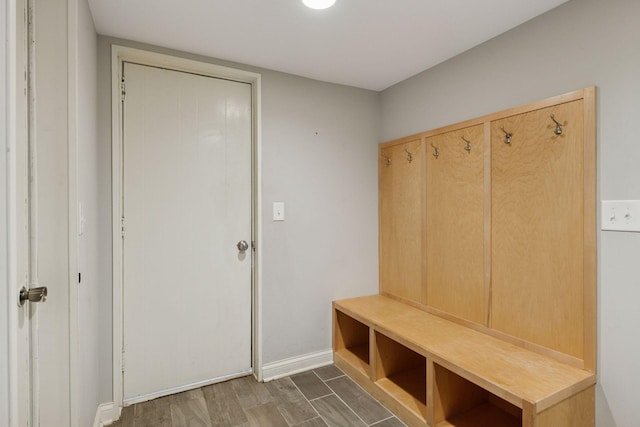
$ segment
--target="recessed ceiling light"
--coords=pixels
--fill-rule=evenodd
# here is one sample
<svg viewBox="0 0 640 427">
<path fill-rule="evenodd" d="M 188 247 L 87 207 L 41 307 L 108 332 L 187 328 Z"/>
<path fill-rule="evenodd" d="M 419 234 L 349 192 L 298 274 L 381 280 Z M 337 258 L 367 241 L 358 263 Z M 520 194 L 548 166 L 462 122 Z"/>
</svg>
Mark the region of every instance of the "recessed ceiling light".
<svg viewBox="0 0 640 427">
<path fill-rule="evenodd" d="M 325 9 L 330 7 L 333 6 L 336 0 L 302 0 L 305 5 L 310 8 L 315 9 Z"/>
</svg>

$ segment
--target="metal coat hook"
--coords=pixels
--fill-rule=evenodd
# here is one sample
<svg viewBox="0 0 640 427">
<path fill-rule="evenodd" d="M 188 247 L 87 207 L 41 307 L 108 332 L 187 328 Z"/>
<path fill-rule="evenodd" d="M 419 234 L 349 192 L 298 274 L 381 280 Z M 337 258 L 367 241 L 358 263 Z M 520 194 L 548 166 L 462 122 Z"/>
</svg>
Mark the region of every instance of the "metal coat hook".
<svg viewBox="0 0 640 427">
<path fill-rule="evenodd" d="M 512 138 L 512 133 L 508 132 L 504 129 L 504 125 L 503 127 L 502 125 L 500 129 L 505 133 L 505 137 L 504 142 L 506 144 L 511 144 Z"/>
<path fill-rule="evenodd" d="M 440 153 L 440 151 L 438 147 L 436 147 L 433 143 L 429 144 L 434 148 L 434 152 L 433 155 L 436 159 L 439 157 Z"/>
<path fill-rule="evenodd" d="M 385 163 L 388 168 L 391 164 L 391 158 L 387 156 L 383 156 L 385 157 Z"/>
<path fill-rule="evenodd" d="M 471 151 L 471 147 L 472 149 L 471 142 L 472 141 L 467 140 L 464 135 L 460 137 L 462 138 L 462 140 L 466 142 L 465 148 L 464 148 L 469 154 Z"/>
<path fill-rule="evenodd" d="M 562 124 L 557 121 L 554 116 L 554 114 L 551 114 L 550 117 L 552 121 L 556 124 L 556 127 L 554 133 L 557 135 L 561 135 L 563 132 L 563 128 Z"/>
<path fill-rule="evenodd" d="M 407 154 L 407 159 L 409 163 L 411 163 L 413 159 L 413 154 L 406 149 L 404 150 Z"/>
</svg>

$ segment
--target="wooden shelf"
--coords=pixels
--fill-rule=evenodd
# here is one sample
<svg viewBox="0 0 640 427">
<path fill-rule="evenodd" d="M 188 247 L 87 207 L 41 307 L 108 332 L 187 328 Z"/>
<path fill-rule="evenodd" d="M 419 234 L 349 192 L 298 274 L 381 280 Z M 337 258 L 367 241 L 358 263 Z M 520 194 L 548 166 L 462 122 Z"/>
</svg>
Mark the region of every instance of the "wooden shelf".
<svg viewBox="0 0 640 427">
<path fill-rule="evenodd" d="M 338 354 L 348 363 L 358 370 L 367 375 L 369 375 L 369 344 L 362 344 L 354 346 L 348 348 L 344 348 L 336 352 Z"/>
<path fill-rule="evenodd" d="M 405 407 L 421 419 L 426 419 L 426 364 L 425 367 L 418 367 L 391 375 L 391 376 L 379 379 L 376 384 Z"/>
<path fill-rule="evenodd" d="M 334 310 L 335 314 L 334 345 L 335 353 L 341 357 L 345 363 L 352 367 L 357 371 L 368 377 L 370 376 L 370 330 L 369 326 L 350 316 L 340 311 Z"/>
<path fill-rule="evenodd" d="M 505 412 L 489 403 L 485 403 L 466 412 L 436 424 L 436 427 L 482 427 L 486 426 L 497 427 L 522 427 L 522 420 L 510 414 Z"/>
<path fill-rule="evenodd" d="M 401 344 L 380 332 L 376 331 L 375 336 L 376 361 L 375 372 L 375 384 L 384 391 L 404 408 L 421 420 L 425 421 L 427 413 L 426 404 L 426 358 L 422 355 Z"/>
</svg>

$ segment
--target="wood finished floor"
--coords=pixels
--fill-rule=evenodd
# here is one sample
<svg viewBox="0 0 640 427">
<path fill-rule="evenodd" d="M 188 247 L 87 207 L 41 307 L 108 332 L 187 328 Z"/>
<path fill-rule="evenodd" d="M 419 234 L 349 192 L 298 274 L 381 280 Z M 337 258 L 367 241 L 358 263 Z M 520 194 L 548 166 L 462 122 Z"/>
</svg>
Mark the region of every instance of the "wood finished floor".
<svg viewBox="0 0 640 427">
<path fill-rule="evenodd" d="M 216 426 L 243 427 L 349 427 L 353 426 L 400 427 L 405 425 L 334 365 L 331 365 L 266 383 L 259 383 L 252 377 L 246 377 L 138 404 L 124 408 L 120 420 L 113 424 L 114 427 L 212 427 Z"/>
</svg>

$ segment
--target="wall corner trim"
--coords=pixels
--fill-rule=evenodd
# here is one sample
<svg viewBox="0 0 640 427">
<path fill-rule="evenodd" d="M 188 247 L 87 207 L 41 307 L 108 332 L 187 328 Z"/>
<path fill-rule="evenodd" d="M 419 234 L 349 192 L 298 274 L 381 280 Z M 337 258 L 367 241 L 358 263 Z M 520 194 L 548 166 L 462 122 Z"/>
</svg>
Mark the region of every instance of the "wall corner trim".
<svg viewBox="0 0 640 427">
<path fill-rule="evenodd" d="M 263 381 L 266 382 L 284 377 L 301 372 L 328 365 L 333 363 L 333 349 L 329 349 L 290 358 L 270 363 L 264 364 L 261 369 Z"/>
<path fill-rule="evenodd" d="M 93 427 L 103 427 L 111 424 L 119 418 L 115 416 L 115 412 L 114 410 L 115 406 L 113 402 L 100 404 L 97 408 L 96 413 L 94 420 Z"/>
</svg>

